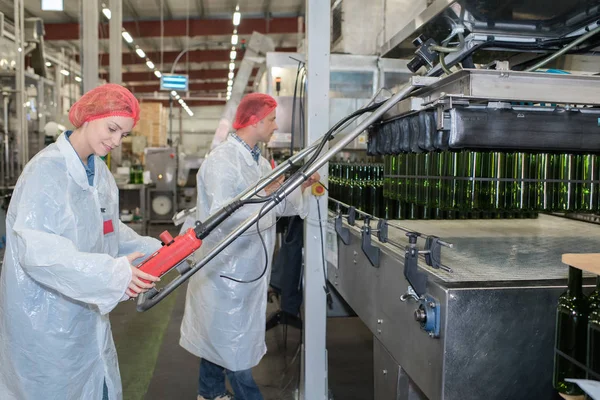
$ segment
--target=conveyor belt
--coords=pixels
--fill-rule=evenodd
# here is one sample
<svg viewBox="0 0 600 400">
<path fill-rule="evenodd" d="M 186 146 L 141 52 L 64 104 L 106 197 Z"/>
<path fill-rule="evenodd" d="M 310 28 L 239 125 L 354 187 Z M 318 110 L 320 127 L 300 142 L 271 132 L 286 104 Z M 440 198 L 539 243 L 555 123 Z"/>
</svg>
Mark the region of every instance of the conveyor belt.
<svg viewBox="0 0 600 400">
<path fill-rule="evenodd" d="M 454 249 L 442 248 L 442 262 L 453 269 L 454 273 L 447 273 L 424 266 L 425 269 L 447 282 L 476 282 L 567 279 L 568 268 L 561 261 L 562 253 L 600 253 L 600 225 L 570 220 L 565 218 L 541 214 L 538 219 L 484 220 L 426 220 L 412 221 L 408 220 L 394 221 L 392 223 L 426 234 L 438 236 L 444 240 L 454 244 Z M 405 232 L 389 227 L 389 239 L 404 247 L 407 243 Z M 397 253 L 399 257 L 404 257 L 401 250 L 393 246 L 379 243 L 374 237 L 374 243 Z M 419 247 L 423 248 L 424 240 L 419 240 Z"/>
</svg>

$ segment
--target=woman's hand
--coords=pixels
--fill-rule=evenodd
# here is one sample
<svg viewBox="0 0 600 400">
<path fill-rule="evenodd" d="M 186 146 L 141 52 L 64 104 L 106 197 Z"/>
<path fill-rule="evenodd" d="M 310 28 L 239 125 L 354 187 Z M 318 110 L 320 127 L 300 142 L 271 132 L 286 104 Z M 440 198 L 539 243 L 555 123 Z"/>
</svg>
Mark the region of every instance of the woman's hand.
<svg viewBox="0 0 600 400">
<path fill-rule="evenodd" d="M 156 285 L 152 282 L 160 281 L 160 278 L 151 275 L 139 270 L 136 266 L 130 265 L 132 272 L 132 278 L 127 289 L 126 293 L 129 297 L 134 298 L 139 294 L 147 291 Z M 139 252 L 135 252 L 128 255 L 127 258 L 130 264 L 135 260 L 145 255 Z M 141 280 L 143 279 L 151 282 L 147 283 Z"/>
</svg>

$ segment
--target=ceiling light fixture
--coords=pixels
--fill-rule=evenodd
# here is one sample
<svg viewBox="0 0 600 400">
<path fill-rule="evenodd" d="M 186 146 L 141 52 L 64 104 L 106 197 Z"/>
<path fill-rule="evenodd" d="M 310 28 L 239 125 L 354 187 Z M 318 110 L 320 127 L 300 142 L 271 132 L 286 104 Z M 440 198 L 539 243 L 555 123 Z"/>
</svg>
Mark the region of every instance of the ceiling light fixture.
<svg viewBox="0 0 600 400">
<path fill-rule="evenodd" d="M 122 36 L 127 43 L 131 43 L 133 42 L 133 38 L 131 36 L 127 31 L 123 31 L 122 34 Z"/>
<path fill-rule="evenodd" d="M 135 51 L 136 51 L 136 52 L 140 58 L 145 58 L 146 56 L 145 52 L 140 48 L 138 46 Z"/>
</svg>

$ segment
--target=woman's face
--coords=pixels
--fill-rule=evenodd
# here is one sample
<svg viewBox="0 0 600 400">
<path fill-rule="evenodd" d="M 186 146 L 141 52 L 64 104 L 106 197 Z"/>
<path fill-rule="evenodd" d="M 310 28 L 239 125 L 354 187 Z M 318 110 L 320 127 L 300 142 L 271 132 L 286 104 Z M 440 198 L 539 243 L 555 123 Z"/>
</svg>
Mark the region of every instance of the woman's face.
<svg viewBox="0 0 600 400">
<path fill-rule="evenodd" d="M 94 120 L 87 123 L 86 132 L 87 141 L 93 153 L 101 157 L 105 156 L 113 149 L 120 146 L 122 139 L 130 133 L 134 125 L 134 121 L 132 118 L 119 116 L 112 116 Z"/>
</svg>

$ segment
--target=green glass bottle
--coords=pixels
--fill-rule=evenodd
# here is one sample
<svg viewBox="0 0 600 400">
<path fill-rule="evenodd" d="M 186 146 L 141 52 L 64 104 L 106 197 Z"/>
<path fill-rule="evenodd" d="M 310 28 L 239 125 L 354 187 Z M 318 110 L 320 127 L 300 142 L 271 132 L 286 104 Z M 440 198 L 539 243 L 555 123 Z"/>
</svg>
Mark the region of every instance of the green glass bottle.
<svg viewBox="0 0 600 400">
<path fill-rule="evenodd" d="M 589 312 L 588 333 L 588 368 L 596 374 L 600 374 L 600 307 L 599 307 Z"/>
<path fill-rule="evenodd" d="M 558 155 L 555 155 L 555 179 L 560 180 L 555 183 L 554 190 L 555 189 L 553 211 L 565 212 L 572 209 L 573 195 L 573 185 L 571 181 L 574 179 L 574 175 L 573 171 L 575 166 L 574 159 L 574 155 L 570 154 L 562 154 Z"/>
<path fill-rule="evenodd" d="M 536 202 L 535 209 L 538 211 L 550 210 L 551 206 L 551 196 L 550 192 L 551 186 L 546 180 L 550 177 L 549 154 L 545 153 L 541 153 L 537 155 L 536 166 Z"/>
<path fill-rule="evenodd" d="M 364 185 L 364 198 L 365 196 L 364 204 L 365 208 L 364 211 L 369 214 L 373 216 L 373 204 L 375 200 L 375 192 L 374 177 L 373 173 L 374 173 L 373 165 L 374 164 L 370 163 L 366 165 Z"/>
<path fill-rule="evenodd" d="M 598 158 L 597 156 L 590 154 L 578 155 L 577 170 L 577 179 L 584 181 L 584 182 L 576 184 L 576 211 L 585 212 L 591 212 L 596 211 L 596 206 L 598 202 L 598 184 L 593 182 L 598 180 L 599 169 L 597 164 Z"/>
<path fill-rule="evenodd" d="M 596 287 L 594 292 L 588 297 L 589 303 L 588 334 L 588 349 L 587 353 L 588 361 L 587 365 L 595 374 L 600 374 L 600 276 L 596 276 Z"/>
<path fill-rule="evenodd" d="M 563 356 L 565 355 L 583 364 L 586 364 L 586 337 L 588 321 L 588 301 L 582 293 L 582 271 L 573 267 L 569 267 L 568 287 L 566 292 L 559 297 L 556 320 L 556 334 L 554 367 L 553 384 L 555 389 L 564 394 L 573 395 L 579 395 L 584 394 L 576 384 L 564 381 L 566 378 L 585 379 L 587 373 Z"/>
<path fill-rule="evenodd" d="M 383 183 L 382 174 L 383 170 L 381 164 L 376 164 L 374 167 L 374 177 L 372 185 L 373 187 L 373 191 L 371 194 L 371 207 L 372 215 L 378 218 L 382 216 L 381 209 L 382 211 L 383 187 Z"/>
<path fill-rule="evenodd" d="M 388 197 L 390 196 L 390 192 L 392 187 L 391 168 L 391 158 L 394 156 L 385 155 L 384 158 L 384 167 L 383 174 L 384 178 L 383 191 L 383 196 L 387 198 Z"/>
<path fill-rule="evenodd" d="M 348 183 L 346 188 L 347 192 L 347 200 L 346 202 L 348 205 L 356 207 L 354 195 L 354 187 L 357 182 L 357 165 L 350 163 L 348 166 Z"/>
<path fill-rule="evenodd" d="M 364 211 L 365 207 L 364 202 L 364 176 L 365 168 L 364 164 L 360 164 L 355 167 L 352 198 L 354 207 L 359 210 Z"/>
<path fill-rule="evenodd" d="M 441 204 L 442 190 L 443 184 L 441 177 L 443 173 L 442 168 L 442 164 L 440 160 L 440 152 L 431 152 L 429 154 L 430 158 L 428 175 L 429 177 L 429 187 L 427 195 L 427 200 L 425 204 L 428 207 L 435 209 L 441 209 Z M 436 211 L 436 218 L 440 219 L 440 211 Z"/>
</svg>

